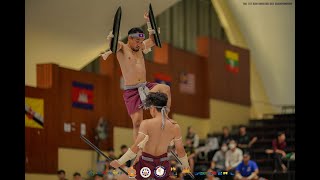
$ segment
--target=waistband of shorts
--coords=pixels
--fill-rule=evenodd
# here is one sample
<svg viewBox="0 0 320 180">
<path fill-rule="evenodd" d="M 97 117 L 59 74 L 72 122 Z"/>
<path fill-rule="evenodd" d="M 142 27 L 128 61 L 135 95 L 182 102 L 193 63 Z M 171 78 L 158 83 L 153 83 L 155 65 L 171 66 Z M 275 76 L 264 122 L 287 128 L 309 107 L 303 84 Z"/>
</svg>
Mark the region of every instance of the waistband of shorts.
<svg viewBox="0 0 320 180">
<path fill-rule="evenodd" d="M 156 159 L 148 157 L 142 155 L 141 157 L 142 159 L 143 160 L 151 162 L 155 162 L 153 161 Z M 170 159 L 167 157 L 163 157 L 159 159 L 160 162 L 167 161 Z"/>
<path fill-rule="evenodd" d="M 141 158 L 146 161 L 153 162 L 155 160 L 165 161 L 169 160 L 168 154 L 166 153 L 163 154 L 158 156 L 154 156 L 145 152 L 142 152 Z"/>
</svg>

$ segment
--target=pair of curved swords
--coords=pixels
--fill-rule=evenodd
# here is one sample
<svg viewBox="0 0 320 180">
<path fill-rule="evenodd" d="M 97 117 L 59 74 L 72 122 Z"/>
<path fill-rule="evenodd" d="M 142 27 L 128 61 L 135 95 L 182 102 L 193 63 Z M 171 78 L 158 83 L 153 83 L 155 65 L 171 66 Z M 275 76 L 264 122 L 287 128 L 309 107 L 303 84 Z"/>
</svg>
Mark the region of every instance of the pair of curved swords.
<svg viewBox="0 0 320 180">
<path fill-rule="evenodd" d="M 113 34 L 114 36 L 111 41 L 111 45 L 110 50 L 113 52 L 111 53 L 116 53 L 117 49 L 119 34 L 121 19 L 122 12 L 121 7 L 119 7 L 114 17 L 113 28 Z M 150 2 L 149 9 L 149 17 L 151 26 L 155 31 L 154 38 L 156 46 L 160 47 L 161 49 L 161 43 L 156 22 L 155 23 L 155 18 L 153 12 L 153 10 Z"/>
</svg>

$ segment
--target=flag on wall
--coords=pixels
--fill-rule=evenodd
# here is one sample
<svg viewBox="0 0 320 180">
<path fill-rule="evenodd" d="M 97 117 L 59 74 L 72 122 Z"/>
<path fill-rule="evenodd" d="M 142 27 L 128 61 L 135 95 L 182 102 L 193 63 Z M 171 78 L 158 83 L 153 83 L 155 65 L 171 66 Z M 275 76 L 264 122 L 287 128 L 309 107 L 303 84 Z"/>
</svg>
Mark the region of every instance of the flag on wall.
<svg viewBox="0 0 320 180">
<path fill-rule="evenodd" d="M 165 84 L 169 86 L 171 86 L 172 79 L 171 76 L 168 75 L 163 73 L 155 73 L 154 75 L 153 73 L 154 79 L 154 81 L 157 83 L 161 84 Z"/>
<path fill-rule="evenodd" d="M 72 84 L 72 107 L 80 108 L 84 109 L 88 109 L 92 110 L 94 105 L 93 104 L 93 85 L 79 82 L 73 81 Z"/>
<path fill-rule="evenodd" d="M 42 99 L 35 98 L 25 97 L 25 127 L 36 128 L 38 128 L 43 129 L 44 127 L 44 100 Z"/>
<path fill-rule="evenodd" d="M 239 54 L 235 52 L 228 50 L 225 51 L 226 62 L 226 66 L 227 70 L 234 73 L 238 73 L 239 71 Z"/>
<path fill-rule="evenodd" d="M 196 93 L 195 92 L 195 75 L 190 73 L 182 72 L 180 73 L 179 84 L 179 88 L 181 93 L 192 94 Z"/>
</svg>

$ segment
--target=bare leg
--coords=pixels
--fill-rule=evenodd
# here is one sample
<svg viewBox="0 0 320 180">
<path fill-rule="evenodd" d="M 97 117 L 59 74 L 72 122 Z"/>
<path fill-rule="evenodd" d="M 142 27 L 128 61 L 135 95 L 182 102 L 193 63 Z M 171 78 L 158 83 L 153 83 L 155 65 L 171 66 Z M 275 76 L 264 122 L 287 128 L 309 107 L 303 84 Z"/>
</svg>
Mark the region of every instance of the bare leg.
<svg viewBox="0 0 320 180">
<path fill-rule="evenodd" d="M 130 115 L 131 118 L 133 123 L 133 141 L 134 143 L 137 137 L 140 125 L 143 119 L 143 111 L 141 108 L 140 110 Z"/>
<path fill-rule="evenodd" d="M 171 96 L 170 87 L 168 85 L 162 84 L 158 84 L 154 86 L 150 91 L 151 92 L 161 92 L 167 94 L 168 98 L 167 105 L 168 110 L 170 111 L 171 103 Z"/>
</svg>

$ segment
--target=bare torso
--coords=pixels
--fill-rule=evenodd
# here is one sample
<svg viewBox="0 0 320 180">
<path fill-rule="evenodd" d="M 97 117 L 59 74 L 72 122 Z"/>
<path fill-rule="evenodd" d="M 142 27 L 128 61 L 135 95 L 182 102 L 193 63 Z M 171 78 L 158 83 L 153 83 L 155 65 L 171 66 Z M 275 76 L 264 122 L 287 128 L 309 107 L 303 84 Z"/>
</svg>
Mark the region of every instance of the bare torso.
<svg viewBox="0 0 320 180">
<path fill-rule="evenodd" d="M 139 83 L 146 82 L 146 72 L 144 58 L 142 51 L 140 50 L 136 52 L 131 49 L 128 45 L 129 44 L 123 44 L 123 48 L 119 51 L 117 53 L 117 58 L 120 65 L 120 66 L 124 80 L 124 84 L 127 85 L 135 85 Z"/>
<path fill-rule="evenodd" d="M 152 118 L 154 119 L 143 120 L 146 121 L 147 133 L 149 135 L 149 139 L 145 146 L 143 150 L 143 152 L 145 152 L 152 155 L 157 156 L 161 155 L 167 152 L 169 144 L 174 137 L 174 132 L 176 128 L 176 125 L 172 123 L 168 120 L 167 119 L 165 123 L 165 127 L 162 131 L 161 126 L 162 119 L 160 118 Z"/>
</svg>

